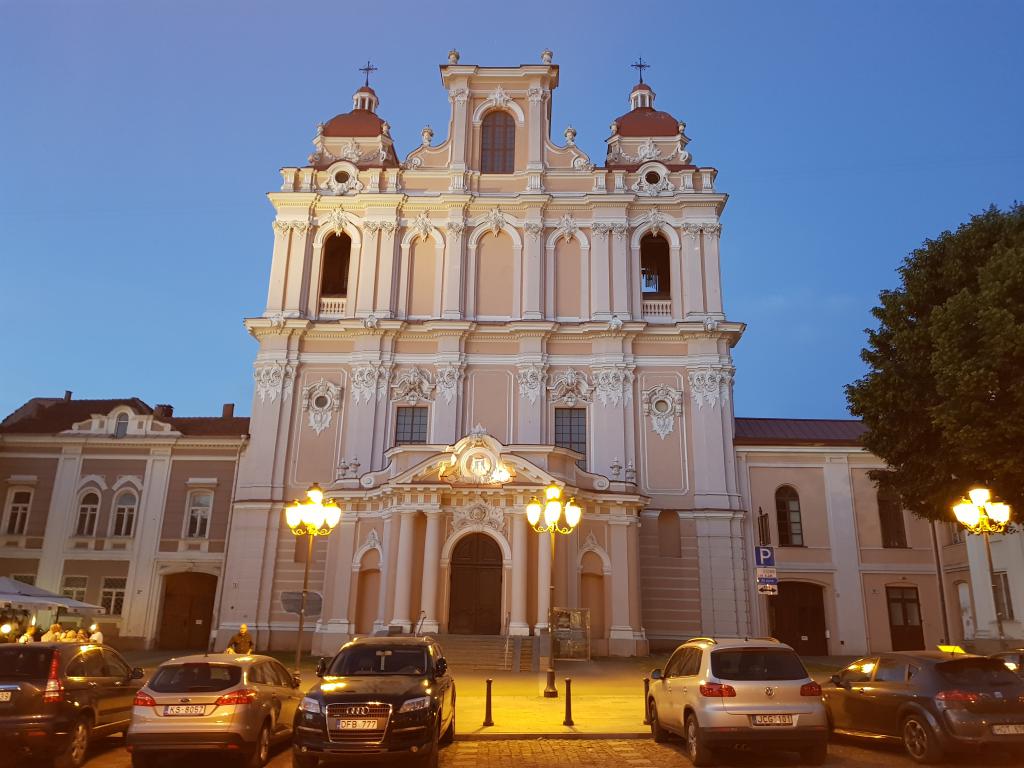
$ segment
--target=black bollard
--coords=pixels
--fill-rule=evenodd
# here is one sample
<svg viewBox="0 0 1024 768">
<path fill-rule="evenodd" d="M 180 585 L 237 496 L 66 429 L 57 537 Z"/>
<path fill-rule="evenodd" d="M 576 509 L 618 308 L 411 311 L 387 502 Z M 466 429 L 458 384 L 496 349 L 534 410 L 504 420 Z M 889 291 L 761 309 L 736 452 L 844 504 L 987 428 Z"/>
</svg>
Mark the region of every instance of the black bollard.
<svg viewBox="0 0 1024 768">
<path fill-rule="evenodd" d="M 649 693 L 650 679 L 646 675 L 643 679 L 644 687 L 644 706 L 645 714 L 643 722 L 644 725 L 651 725 L 649 702 Z"/>
<path fill-rule="evenodd" d="M 546 698 L 558 698 L 558 693 L 555 684 L 555 671 L 551 666 L 547 670 L 546 686 L 543 692 L 543 696 Z"/>
<path fill-rule="evenodd" d="M 574 726 L 574 722 L 572 717 L 571 696 L 571 678 L 567 677 L 565 680 L 565 718 L 563 722 L 563 726 Z"/>
<path fill-rule="evenodd" d="M 495 725 L 492 719 L 492 679 L 486 679 L 486 695 L 485 718 L 482 725 L 486 727 Z"/>
</svg>

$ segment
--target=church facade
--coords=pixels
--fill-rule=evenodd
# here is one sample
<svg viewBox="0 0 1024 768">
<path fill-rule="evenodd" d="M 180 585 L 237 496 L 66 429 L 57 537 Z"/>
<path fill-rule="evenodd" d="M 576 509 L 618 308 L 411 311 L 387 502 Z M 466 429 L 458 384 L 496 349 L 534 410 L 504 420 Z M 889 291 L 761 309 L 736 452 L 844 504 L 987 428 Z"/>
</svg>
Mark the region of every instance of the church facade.
<svg viewBox="0 0 1024 768">
<path fill-rule="evenodd" d="M 629 110 L 611 121 L 605 157 L 598 164 L 575 144 L 576 129 L 555 130 L 550 114 L 560 70 L 547 50 L 534 65 L 490 67 L 462 64 L 453 50 L 440 76 L 451 109 L 445 139 L 424 127 L 421 145 L 400 161 L 374 91 L 367 85 L 355 92 L 352 109 L 319 125 L 307 164 L 281 169 L 282 188 L 268 196 L 275 210 L 266 310 L 244 323 L 257 344 L 249 437 L 236 447 L 230 506 L 210 527 L 223 532 L 223 548 L 205 548 L 201 569 L 217 578 L 212 636 L 220 646 L 244 622 L 263 648 L 294 648 L 307 548 L 285 526 L 283 507 L 316 482 L 344 511 L 337 529 L 316 541 L 310 565 L 314 616 L 302 641 L 315 652 L 330 652 L 352 635 L 386 631 L 525 636 L 546 633 L 550 607 L 588 608 L 593 655 L 640 655 L 697 634 L 777 634 L 808 654 L 853 654 L 964 637 L 963 615 L 980 631 L 970 573 L 964 542 L 911 516 L 878 494 L 867 473 L 883 465 L 860 447 L 857 421 L 737 419 L 733 411 L 733 350 L 745 326 L 726 313 L 722 294 L 719 239 L 727 195 L 716 187 L 716 169 L 693 160 L 684 122 L 655 107 L 655 91 L 641 80 L 629 95 Z M 526 521 L 526 503 L 553 483 L 584 510 L 581 524 L 552 550 Z M 781 595 L 766 600 L 755 588 L 754 546 L 776 545 Z M 119 632 L 146 645 L 159 644 L 162 606 L 146 622 Z M 179 567 L 162 563 L 146 599 L 163 606 L 160 581 Z M 21 446 L 0 428 L 0 471 Z M 64 495 L 75 506 L 77 478 Z"/>
</svg>

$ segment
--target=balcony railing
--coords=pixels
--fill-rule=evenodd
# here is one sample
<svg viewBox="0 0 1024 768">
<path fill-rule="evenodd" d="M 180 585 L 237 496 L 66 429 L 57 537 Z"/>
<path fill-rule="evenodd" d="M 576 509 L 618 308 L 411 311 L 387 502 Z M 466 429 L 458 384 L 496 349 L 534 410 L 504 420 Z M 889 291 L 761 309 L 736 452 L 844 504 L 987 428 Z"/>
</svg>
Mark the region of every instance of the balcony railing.
<svg viewBox="0 0 1024 768">
<path fill-rule="evenodd" d="M 326 317 L 331 318 L 341 318 L 344 314 L 347 300 L 346 297 L 321 297 L 319 307 L 319 316 L 322 318 Z"/>
<path fill-rule="evenodd" d="M 670 298 L 669 300 L 642 300 L 642 314 L 645 319 L 651 319 L 661 321 L 669 321 L 672 317 L 672 302 Z"/>
</svg>

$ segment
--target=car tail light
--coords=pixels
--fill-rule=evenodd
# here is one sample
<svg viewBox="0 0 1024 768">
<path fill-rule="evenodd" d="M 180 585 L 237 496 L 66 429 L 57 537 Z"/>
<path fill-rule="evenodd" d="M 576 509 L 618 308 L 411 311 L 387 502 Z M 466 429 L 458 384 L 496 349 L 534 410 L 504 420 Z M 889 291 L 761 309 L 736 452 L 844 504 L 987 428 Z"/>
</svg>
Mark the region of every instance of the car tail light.
<svg viewBox="0 0 1024 768">
<path fill-rule="evenodd" d="M 59 675 L 59 651 L 54 650 L 51 661 L 48 677 L 42 698 L 43 703 L 58 703 L 62 701 L 64 696 L 64 687 Z"/>
<path fill-rule="evenodd" d="M 700 695 L 707 697 L 736 697 L 736 691 L 731 685 L 709 682 L 699 686 Z"/>
<path fill-rule="evenodd" d="M 816 682 L 812 682 L 801 685 L 800 692 L 800 696 L 805 696 L 820 697 L 822 694 L 821 686 Z"/>
<path fill-rule="evenodd" d="M 935 696 L 935 701 L 941 705 L 948 709 L 961 709 L 970 704 L 975 704 L 980 701 L 980 697 L 977 693 L 966 691 L 956 690 L 940 691 Z"/>
<path fill-rule="evenodd" d="M 151 707 L 155 707 L 157 704 L 153 697 L 143 691 L 138 691 L 135 695 L 133 702 L 133 706 Z"/>
<path fill-rule="evenodd" d="M 250 704 L 256 701 L 257 691 L 250 689 L 239 689 L 218 698 L 215 703 L 217 706 L 238 705 Z"/>
</svg>

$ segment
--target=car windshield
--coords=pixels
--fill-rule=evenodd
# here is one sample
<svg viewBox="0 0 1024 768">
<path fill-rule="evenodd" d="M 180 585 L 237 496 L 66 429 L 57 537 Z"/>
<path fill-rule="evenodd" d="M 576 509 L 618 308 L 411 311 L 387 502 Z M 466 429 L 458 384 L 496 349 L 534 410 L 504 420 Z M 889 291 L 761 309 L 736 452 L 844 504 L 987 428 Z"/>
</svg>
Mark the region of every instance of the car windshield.
<svg viewBox="0 0 1024 768">
<path fill-rule="evenodd" d="M 164 693 L 209 692 L 221 691 L 237 685 L 241 682 L 241 671 L 239 667 L 225 664 L 195 663 L 184 663 L 182 664 L 168 664 L 160 667 L 148 684 L 149 688 L 156 692 Z"/>
<path fill-rule="evenodd" d="M 792 651 L 784 649 L 724 649 L 711 652 L 711 671 L 714 676 L 722 680 L 743 681 L 786 680 L 797 680 L 807 678 L 807 673 L 798 656 Z"/>
<path fill-rule="evenodd" d="M 351 647 L 343 650 L 333 659 L 327 674 L 333 676 L 383 675 L 423 675 L 427 668 L 427 655 L 425 649 L 420 647 L 384 647 L 373 645 Z"/>
<path fill-rule="evenodd" d="M 936 666 L 937 670 L 944 679 L 951 684 L 959 687 L 982 686 L 996 686 L 1017 685 L 1020 681 L 1003 663 L 995 659 L 983 658 L 972 658 L 949 661 L 941 663 Z"/>
<path fill-rule="evenodd" d="M 47 680 L 54 651 L 50 648 L 33 648 L 21 644 L 0 646 L 0 681 L 17 679 L 32 680 Z"/>
</svg>

